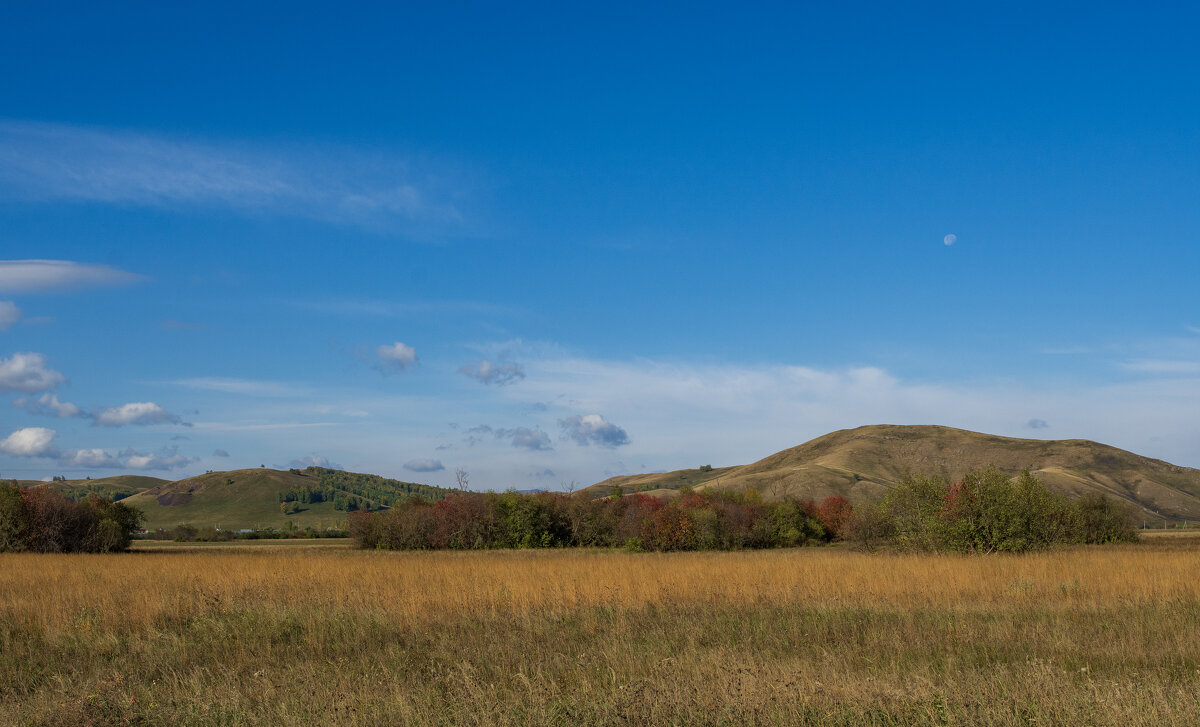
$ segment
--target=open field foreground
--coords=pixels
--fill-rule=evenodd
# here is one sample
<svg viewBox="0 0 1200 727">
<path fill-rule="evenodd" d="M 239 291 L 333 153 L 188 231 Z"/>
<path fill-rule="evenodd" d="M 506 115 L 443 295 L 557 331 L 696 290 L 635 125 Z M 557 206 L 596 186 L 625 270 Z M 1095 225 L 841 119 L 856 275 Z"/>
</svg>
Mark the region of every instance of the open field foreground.
<svg viewBox="0 0 1200 727">
<path fill-rule="evenodd" d="M 1200 542 L 1178 536 L 1130 546 L 1096 547 L 1011 557 L 872 555 L 831 548 L 725 553 L 630 554 L 600 551 L 367 553 L 340 547 L 163 548 L 117 555 L 0 555 L 0 724 L 27 725 L 573 725 L 766 724 L 863 725 L 1193 725 L 1200 720 Z"/>
</svg>

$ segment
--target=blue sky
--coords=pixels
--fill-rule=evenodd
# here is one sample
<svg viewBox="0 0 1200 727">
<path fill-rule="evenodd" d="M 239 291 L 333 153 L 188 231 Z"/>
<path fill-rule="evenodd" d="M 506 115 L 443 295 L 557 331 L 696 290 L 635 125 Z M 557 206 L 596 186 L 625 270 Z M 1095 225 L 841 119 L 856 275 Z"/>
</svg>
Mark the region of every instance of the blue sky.
<svg viewBox="0 0 1200 727">
<path fill-rule="evenodd" d="M 0 474 L 26 478 L 141 472 L 171 479 L 211 469 L 318 462 L 444 485 L 463 467 L 476 488 L 552 487 L 635 471 L 746 463 L 835 429 L 877 423 L 936 423 L 1014 436 L 1094 439 L 1189 466 L 1200 466 L 1200 126 L 1200 56 L 1192 35 L 1197 13 L 1180 7 L 1090 4 L 719 6 L 441 4 L 423 7 L 330 7 L 36 3 L 0 12 Z"/>
</svg>

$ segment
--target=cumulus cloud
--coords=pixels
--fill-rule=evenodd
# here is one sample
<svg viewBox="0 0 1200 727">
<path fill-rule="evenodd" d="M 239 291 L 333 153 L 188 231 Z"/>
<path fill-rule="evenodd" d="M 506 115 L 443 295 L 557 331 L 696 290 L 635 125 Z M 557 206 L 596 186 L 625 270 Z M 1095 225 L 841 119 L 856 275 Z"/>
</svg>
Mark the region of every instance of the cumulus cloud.
<svg viewBox="0 0 1200 727">
<path fill-rule="evenodd" d="M 53 444 L 58 432 L 47 428 L 34 427 L 16 430 L 0 442 L 0 452 L 13 456 L 26 457 L 54 458 L 59 466 L 77 468 L 155 470 L 168 470 L 187 466 L 199 460 L 179 454 L 176 447 L 165 448 L 156 453 L 145 453 L 136 451 L 131 448 L 115 453 L 99 448 L 89 448 L 61 451 Z"/>
<path fill-rule="evenodd" d="M 329 469 L 340 470 L 344 469 L 341 465 L 330 461 L 328 458 L 317 454 L 313 454 L 301 458 L 293 459 L 288 466 L 298 469 L 304 469 L 308 467 L 319 467 Z"/>
<path fill-rule="evenodd" d="M 55 430 L 41 427 L 30 427 L 16 430 L 0 442 L 0 452 L 13 456 L 24 457 L 52 457 L 58 454 L 53 442 L 57 434 Z"/>
<path fill-rule="evenodd" d="M 73 292 L 92 288 L 125 285 L 144 280 L 143 276 L 113 268 L 109 266 L 71 261 L 30 259 L 26 260 L 0 260 L 0 293 L 30 293 Z"/>
<path fill-rule="evenodd" d="M 417 160 L 377 153 L 359 154 L 347 149 L 267 149 L 262 145 L 246 146 L 197 142 L 147 134 L 46 123 L 0 122 L 0 198 L 38 201 L 69 200 L 162 208 L 217 207 L 236 211 L 292 216 L 346 224 L 369 225 L 457 224 L 462 218 L 452 202 L 460 190 L 447 188 L 455 176 L 449 167 L 418 171 Z"/>
<path fill-rule="evenodd" d="M 403 464 L 404 469 L 414 472 L 425 473 L 445 470 L 445 468 L 440 460 L 428 459 L 413 459 Z"/>
<path fill-rule="evenodd" d="M 553 449 L 549 435 L 545 432 L 537 428 L 518 427 L 510 429 L 503 428 L 495 430 L 496 439 L 508 440 L 513 447 L 535 451 L 548 451 Z"/>
<path fill-rule="evenodd" d="M 0 332 L 6 331 L 16 324 L 22 315 L 22 311 L 11 301 L 0 301 Z"/>
<path fill-rule="evenodd" d="M 629 444 L 630 440 L 624 429 L 607 421 L 599 414 L 589 414 L 581 416 L 573 416 L 566 419 L 559 420 L 559 424 L 565 436 L 583 447 L 592 444 L 606 448 L 614 448 L 624 445 Z"/>
<path fill-rule="evenodd" d="M 67 380 L 60 372 L 47 368 L 46 359 L 41 353 L 16 353 L 6 359 L 0 359 L 0 392 L 15 392 L 31 394 L 52 390 Z"/>
<path fill-rule="evenodd" d="M 139 470 L 167 470 L 185 467 L 199 460 L 179 454 L 175 448 L 169 448 L 158 453 L 152 454 L 141 453 L 128 449 L 120 453 L 120 467 Z"/>
<path fill-rule="evenodd" d="M 398 341 L 392 344 L 379 346 L 376 350 L 378 361 L 377 368 L 384 373 L 391 373 L 405 371 L 417 364 L 418 360 L 415 349 Z"/>
<path fill-rule="evenodd" d="M 1026 424 L 1026 427 L 1030 429 L 1042 429 L 1049 428 L 1049 423 L 1043 419 L 1034 418 L 1029 420 Z"/>
<path fill-rule="evenodd" d="M 213 456 L 217 457 L 226 458 L 230 457 L 230 454 L 226 450 L 222 449 L 215 449 L 213 452 Z"/>
<path fill-rule="evenodd" d="M 159 424 L 186 424 L 176 415 L 169 412 L 154 402 L 133 402 L 116 407 L 100 410 L 93 414 L 94 423 L 99 426 L 118 427 L 129 425 L 145 426 Z"/>
<path fill-rule="evenodd" d="M 524 368 L 521 364 L 513 362 L 494 363 L 487 360 L 481 360 L 476 364 L 463 366 L 459 372 L 486 385 L 494 384 L 500 386 L 511 384 L 524 379 L 526 375 Z"/>
<path fill-rule="evenodd" d="M 78 406 L 72 403 L 59 400 L 58 396 L 52 392 L 48 392 L 35 399 L 27 397 L 21 397 L 13 401 L 14 406 L 32 414 L 62 418 L 82 417 L 87 415 Z"/>
<path fill-rule="evenodd" d="M 59 464 L 67 467 L 82 468 L 110 468 L 114 469 L 123 467 L 123 463 L 119 459 L 103 449 L 95 448 L 75 450 L 65 453 L 59 457 Z"/>
<path fill-rule="evenodd" d="M 165 448 L 157 453 L 149 453 L 139 452 L 129 448 L 114 454 L 106 450 L 98 448 L 72 450 L 61 454 L 57 459 L 60 466 L 84 469 L 168 470 L 185 467 L 199 460 L 179 454 L 176 448 Z"/>
</svg>

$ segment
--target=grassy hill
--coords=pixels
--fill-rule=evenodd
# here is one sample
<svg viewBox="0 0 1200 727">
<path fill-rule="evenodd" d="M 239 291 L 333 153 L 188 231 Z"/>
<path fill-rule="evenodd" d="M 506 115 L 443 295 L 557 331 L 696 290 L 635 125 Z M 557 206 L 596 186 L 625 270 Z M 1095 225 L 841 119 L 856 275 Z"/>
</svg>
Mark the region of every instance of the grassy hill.
<svg viewBox="0 0 1200 727">
<path fill-rule="evenodd" d="M 126 504 L 139 508 L 146 514 L 146 529 L 168 528 L 187 523 L 198 527 L 217 526 L 224 530 L 278 528 L 290 521 L 300 528 L 312 526 L 330 527 L 347 521 L 349 512 L 336 508 L 340 501 L 350 501 L 365 509 L 377 509 L 388 506 L 397 499 L 418 495 L 437 499 L 446 491 L 431 486 L 402 482 L 372 475 L 363 475 L 319 468 L 285 471 L 260 468 L 210 473 L 174 482 L 164 482 L 123 500 Z M 304 492 L 323 492 L 331 497 L 325 501 L 301 502 L 297 499 Z M 281 498 L 295 498 L 298 511 L 284 515 L 280 508 Z"/>
<path fill-rule="evenodd" d="M 77 480 L 63 480 L 50 482 L 34 481 L 18 481 L 18 485 L 23 488 L 32 487 L 47 487 L 57 490 L 73 500 L 82 500 L 93 493 L 109 499 L 121 500 L 153 487 L 168 484 L 168 480 L 148 476 L 130 475 L 119 475 L 105 478 Z"/>
<path fill-rule="evenodd" d="M 1002 437 L 939 426 L 902 426 L 878 425 L 834 432 L 744 466 L 613 477 L 583 490 L 593 496 L 605 496 L 618 484 L 626 492 L 640 491 L 669 498 L 685 484 L 700 490 L 711 488 L 740 490 L 757 489 L 768 499 L 795 496 L 818 500 L 836 493 L 853 500 L 877 500 L 909 473 L 935 474 L 954 479 L 968 471 L 992 464 L 1012 474 L 1028 467 L 1051 488 L 1073 497 L 1096 491 L 1129 502 L 1148 515 L 1156 515 L 1171 521 L 1200 520 L 1200 470 L 1181 467 L 1087 440 L 1048 441 Z"/>
</svg>

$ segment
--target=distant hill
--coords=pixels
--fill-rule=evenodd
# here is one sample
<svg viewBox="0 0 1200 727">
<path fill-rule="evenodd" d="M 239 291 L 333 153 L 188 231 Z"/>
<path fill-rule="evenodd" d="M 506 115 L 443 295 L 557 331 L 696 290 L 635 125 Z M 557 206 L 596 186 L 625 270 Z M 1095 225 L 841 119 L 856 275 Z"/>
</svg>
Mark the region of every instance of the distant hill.
<svg viewBox="0 0 1200 727">
<path fill-rule="evenodd" d="M 108 499 L 122 500 L 150 488 L 168 483 L 168 480 L 153 477 L 133 475 L 119 475 L 105 478 L 77 480 L 63 480 L 47 482 L 37 481 L 18 481 L 18 485 L 23 488 L 34 487 L 47 487 L 58 491 L 75 501 L 85 499 L 93 493 Z"/>
<path fill-rule="evenodd" d="M 1052 489 L 1075 498 L 1094 491 L 1127 501 L 1148 515 L 1157 515 L 1172 521 L 1200 519 L 1200 470 L 1178 466 L 1087 440 L 1036 440 L 1002 437 L 946 427 L 876 425 L 834 432 L 747 465 L 612 477 L 582 490 L 592 496 L 606 496 L 618 485 L 626 492 L 638 491 L 671 498 L 683 485 L 703 489 L 759 490 L 767 499 L 793 496 L 818 500 L 837 493 L 853 501 L 876 501 L 910 472 L 957 479 L 967 471 L 993 465 L 1013 474 L 1027 467 Z"/>
<path fill-rule="evenodd" d="M 298 527 L 319 526 L 330 527 L 347 521 L 350 509 L 382 509 L 400 499 L 416 496 L 439 500 L 448 490 L 427 485 L 403 482 L 377 476 L 311 467 L 306 469 L 285 471 L 261 468 L 209 473 L 175 482 L 163 482 L 123 500 L 126 504 L 139 508 L 147 515 L 146 529 L 169 528 L 186 523 L 199 527 L 216 526 L 228 530 L 281 527 L 290 521 Z M 283 513 L 280 505 L 286 501 L 295 512 Z"/>
</svg>

